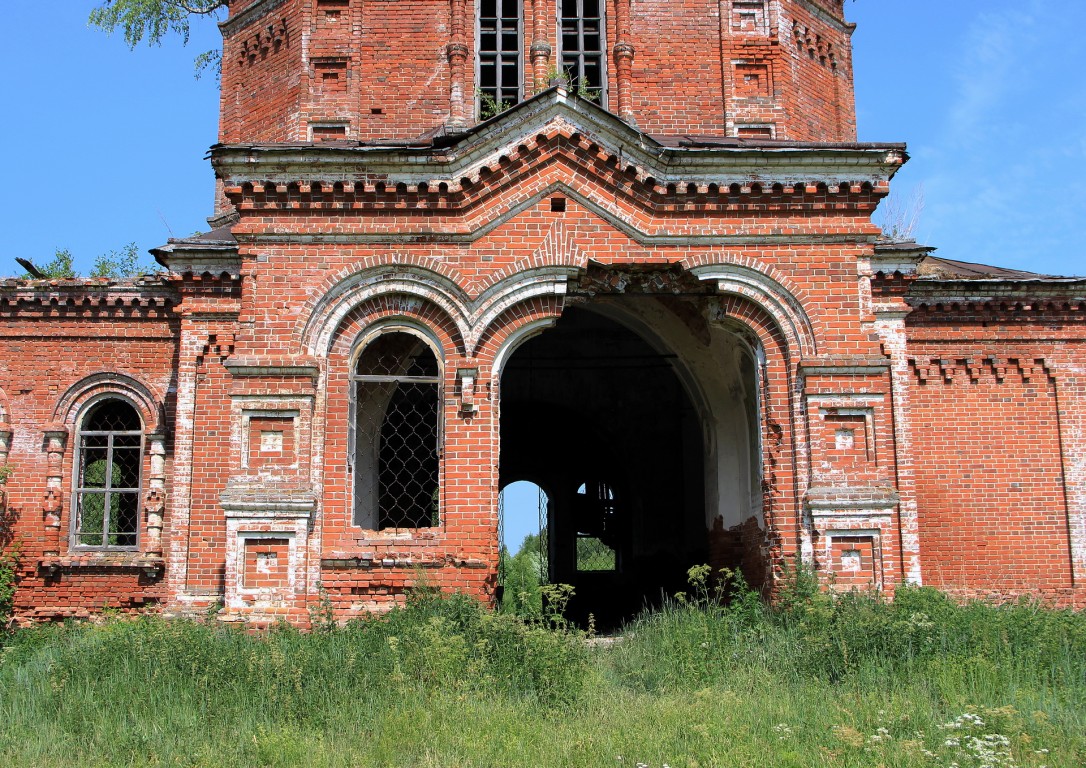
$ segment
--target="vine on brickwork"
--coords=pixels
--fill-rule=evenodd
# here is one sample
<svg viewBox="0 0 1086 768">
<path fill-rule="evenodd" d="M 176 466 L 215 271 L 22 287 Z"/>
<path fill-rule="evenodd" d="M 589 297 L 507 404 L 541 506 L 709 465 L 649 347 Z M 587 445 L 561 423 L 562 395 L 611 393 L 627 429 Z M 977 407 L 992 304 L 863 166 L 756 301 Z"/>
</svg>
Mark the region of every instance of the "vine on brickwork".
<svg viewBox="0 0 1086 768">
<path fill-rule="evenodd" d="M 10 620 L 15 592 L 20 551 L 19 543 L 13 543 L 14 538 L 15 512 L 7 506 L 6 483 L 13 473 L 13 467 L 4 463 L 0 468 L 0 630 L 7 626 Z"/>
</svg>

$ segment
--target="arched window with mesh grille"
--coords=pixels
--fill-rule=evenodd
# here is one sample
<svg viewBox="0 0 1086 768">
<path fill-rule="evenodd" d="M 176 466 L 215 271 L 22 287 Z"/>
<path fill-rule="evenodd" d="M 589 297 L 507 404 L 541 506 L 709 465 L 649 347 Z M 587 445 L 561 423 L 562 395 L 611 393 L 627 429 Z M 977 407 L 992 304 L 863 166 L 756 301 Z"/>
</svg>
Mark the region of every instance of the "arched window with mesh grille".
<svg viewBox="0 0 1086 768">
<path fill-rule="evenodd" d="M 441 433 L 441 366 L 435 350 L 417 334 L 403 330 L 391 330 L 380 334 L 363 348 L 357 359 L 354 376 L 354 407 L 350 453 L 354 478 L 354 525 L 375 530 L 433 527 L 439 525 L 439 488 Z"/>
<path fill-rule="evenodd" d="M 81 418 L 78 433 L 74 483 L 73 546 L 82 549 L 137 549 L 139 544 L 139 526 L 143 454 L 143 423 L 134 406 L 121 398 L 110 397 L 94 403 Z"/>
</svg>

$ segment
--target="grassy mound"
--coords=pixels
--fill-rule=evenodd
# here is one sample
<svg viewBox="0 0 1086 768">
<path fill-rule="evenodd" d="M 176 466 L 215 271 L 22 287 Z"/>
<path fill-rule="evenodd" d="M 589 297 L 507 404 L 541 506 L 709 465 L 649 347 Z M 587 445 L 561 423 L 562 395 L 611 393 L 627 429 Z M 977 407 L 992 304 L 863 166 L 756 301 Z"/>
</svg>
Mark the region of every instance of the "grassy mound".
<svg viewBox="0 0 1086 768">
<path fill-rule="evenodd" d="M 286 626 L 255 636 L 213 623 L 147 618 L 31 629 L 9 637 L 0 657 L 0 766 L 182 765 L 187 766 L 749 766 L 1080 766 L 1086 763 L 1086 615 L 1027 606 L 957 605 L 930 589 L 905 589 L 893 604 L 857 594 L 833 599 L 798 586 L 772 611 L 739 583 L 709 582 L 707 569 L 694 569 L 691 593 L 632 624 L 621 642 L 593 648 L 579 632 L 551 621 L 491 613 L 469 598 L 428 593 L 386 616 L 303 634 Z"/>
</svg>

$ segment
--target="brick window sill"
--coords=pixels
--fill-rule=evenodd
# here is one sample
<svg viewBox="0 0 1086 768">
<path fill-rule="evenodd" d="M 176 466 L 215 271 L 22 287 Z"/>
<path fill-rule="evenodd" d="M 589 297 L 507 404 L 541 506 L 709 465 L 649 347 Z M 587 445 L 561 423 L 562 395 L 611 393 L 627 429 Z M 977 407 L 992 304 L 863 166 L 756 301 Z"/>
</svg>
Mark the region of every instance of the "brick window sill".
<svg viewBox="0 0 1086 768">
<path fill-rule="evenodd" d="M 472 558 L 456 558 L 449 556 L 428 556 L 414 557 L 374 555 L 370 553 L 355 555 L 347 553 L 334 553 L 334 557 L 321 559 L 321 568 L 325 570 L 410 569 L 416 568 L 427 569 L 438 569 L 451 566 L 462 568 L 484 568 L 488 565 L 482 560 Z"/>
<path fill-rule="evenodd" d="M 145 576 L 154 579 L 161 578 L 165 570 L 165 559 L 159 556 L 151 556 L 141 553 L 121 553 L 95 552 L 56 557 L 47 557 L 38 561 L 38 571 L 53 574 L 85 570 L 132 571 L 142 571 Z"/>
</svg>

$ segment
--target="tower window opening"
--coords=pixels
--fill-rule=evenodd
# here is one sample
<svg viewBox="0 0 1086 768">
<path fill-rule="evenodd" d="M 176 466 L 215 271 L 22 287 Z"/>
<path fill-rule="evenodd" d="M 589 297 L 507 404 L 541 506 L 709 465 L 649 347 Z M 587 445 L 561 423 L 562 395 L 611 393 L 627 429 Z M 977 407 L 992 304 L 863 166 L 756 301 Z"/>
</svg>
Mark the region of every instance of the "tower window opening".
<svg viewBox="0 0 1086 768">
<path fill-rule="evenodd" d="M 605 23 L 601 0 L 561 0 L 560 36 L 561 54 L 561 67 L 569 81 L 571 88 L 603 105 L 606 91 L 605 62 Z"/>
<path fill-rule="evenodd" d="M 478 7 L 478 89 L 481 99 L 480 116 L 486 119 L 519 102 L 522 94 L 522 28 L 520 0 L 480 0 Z"/>
</svg>

